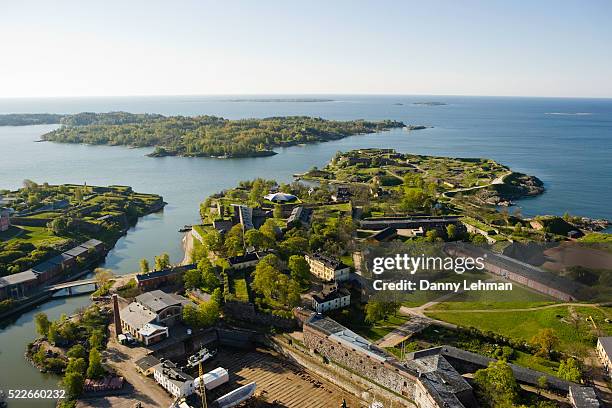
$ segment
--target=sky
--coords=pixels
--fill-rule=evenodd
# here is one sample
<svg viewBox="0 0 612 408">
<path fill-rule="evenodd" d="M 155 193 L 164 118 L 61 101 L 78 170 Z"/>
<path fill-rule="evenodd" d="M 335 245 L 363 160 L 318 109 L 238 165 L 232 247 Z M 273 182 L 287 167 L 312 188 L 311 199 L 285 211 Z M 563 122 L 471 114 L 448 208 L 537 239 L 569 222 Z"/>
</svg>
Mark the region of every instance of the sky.
<svg viewBox="0 0 612 408">
<path fill-rule="evenodd" d="M 366 1 L 320 0 L 296 1 L 114 0 L 96 1 L 0 0 L 0 97 L 250 94 L 387 94 L 612 97 L 612 0 L 578 1 L 468 1 Z"/>
</svg>

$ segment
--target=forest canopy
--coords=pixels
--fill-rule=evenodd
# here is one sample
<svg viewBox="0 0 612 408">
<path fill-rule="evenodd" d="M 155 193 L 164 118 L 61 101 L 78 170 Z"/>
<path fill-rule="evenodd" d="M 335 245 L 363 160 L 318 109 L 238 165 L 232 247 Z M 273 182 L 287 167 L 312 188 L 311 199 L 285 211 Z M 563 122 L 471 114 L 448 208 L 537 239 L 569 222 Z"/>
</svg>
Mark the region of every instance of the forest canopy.
<svg viewBox="0 0 612 408">
<path fill-rule="evenodd" d="M 111 112 L 109 113 L 82 113 L 74 115 L 68 115 L 62 118 L 62 127 L 42 136 L 44 140 L 69 143 L 82 143 L 112 145 L 124 145 L 142 147 L 157 147 L 151 156 L 179 155 L 188 156 L 242 157 L 271 155 L 274 147 L 334 140 L 353 135 L 377 132 L 405 126 L 402 122 L 386 120 L 377 122 L 361 120 L 337 121 L 301 116 L 230 120 L 219 117 L 205 115 L 192 117 L 145 114 L 134 114 L 123 112 Z"/>
</svg>

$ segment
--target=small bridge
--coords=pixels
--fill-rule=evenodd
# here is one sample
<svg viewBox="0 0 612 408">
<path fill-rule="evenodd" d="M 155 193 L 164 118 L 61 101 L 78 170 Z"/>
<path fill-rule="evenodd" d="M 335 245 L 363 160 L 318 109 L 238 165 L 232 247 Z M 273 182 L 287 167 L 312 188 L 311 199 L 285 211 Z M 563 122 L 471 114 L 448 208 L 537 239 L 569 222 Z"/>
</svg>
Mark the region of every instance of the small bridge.
<svg viewBox="0 0 612 408">
<path fill-rule="evenodd" d="M 98 289 L 99 282 L 94 278 L 89 278 L 91 279 L 86 279 L 67 282 L 49 286 L 45 288 L 46 291 L 51 292 L 56 292 L 65 289 L 68 291 L 68 296 L 71 296 L 73 293 L 73 288 L 80 287 L 85 287 L 85 291 L 81 290 L 79 294 L 90 292 L 93 292 Z"/>
</svg>

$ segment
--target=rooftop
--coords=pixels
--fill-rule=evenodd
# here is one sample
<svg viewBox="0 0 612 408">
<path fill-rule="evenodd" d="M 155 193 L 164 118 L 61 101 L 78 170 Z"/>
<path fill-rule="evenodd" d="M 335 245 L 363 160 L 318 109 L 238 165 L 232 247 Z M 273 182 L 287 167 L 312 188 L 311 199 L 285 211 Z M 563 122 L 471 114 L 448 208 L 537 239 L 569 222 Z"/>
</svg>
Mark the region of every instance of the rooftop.
<svg viewBox="0 0 612 408">
<path fill-rule="evenodd" d="M 32 271 L 39 274 L 44 273 L 57 268 L 59 264 L 52 262 L 49 260 L 36 265 L 30 269 L 32 270 Z"/>
<path fill-rule="evenodd" d="M 137 302 L 149 310 L 155 313 L 158 313 L 167 308 L 172 306 L 183 305 L 190 302 L 189 300 L 179 295 L 167 293 L 160 290 L 154 290 L 152 291 L 143 293 L 135 298 Z"/>
<path fill-rule="evenodd" d="M 78 246 L 64 252 L 64 254 L 74 257 L 82 256 L 87 253 L 88 249 L 88 248 L 82 246 Z"/>
<path fill-rule="evenodd" d="M 152 367 L 157 366 L 155 365 L 161 364 L 160 363 L 159 359 L 158 359 L 152 355 L 148 355 L 140 359 L 136 360 L 134 364 L 140 369 L 143 371 L 145 371 Z"/>
<path fill-rule="evenodd" d="M 291 194 L 280 192 L 276 193 L 273 193 L 265 195 L 264 198 L 270 201 L 275 202 L 287 202 L 296 200 L 297 198 L 296 196 Z"/>
<path fill-rule="evenodd" d="M 179 387 L 181 387 L 186 382 L 192 381 L 195 379 L 193 377 L 179 369 L 175 364 L 168 360 L 166 360 L 155 366 L 154 369 L 155 371 L 160 372 L 170 381 Z"/>
<path fill-rule="evenodd" d="M 612 336 L 608 336 L 610 337 L 599 337 L 598 340 L 606 354 L 611 358 L 612 358 Z"/>
<path fill-rule="evenodd" d="M 133 327 L 138 330 L 147 324 L 155 320 L 156 318 L 156 314 L 147 309 L 140 304 L 136 302 L 132 302 L 126 307 L 120 310 L 120 317 L 122 321 L 126 322 L 129 326 Z"/>
<path fill-rule="evenodd" d="M 598 408 L 601 406 L 596 394 L 593 388 L 591 387 L 576 386 L 572 385 L 570 388 L 570 392 L 574 407 L 579 408 Z"/>
<path fill-rule="evenodd" d="M 307 320 L 306 324 L 314 327 L 322 331 L 328 335 L 330 339 L 341 342 L 350 348 L 356 348 L 361 352 L 374 359 L 382 362 L 388 360 L 389 358 L 384 352 L 376 347 L 366 339 L 358 335 L 335 321 L 320 314 L 314 314 Z"/>
<path fill-rule="evenodd" d="M 101 246 L 99 245 L 103 245 L 103 242 L 99 240 L 95 239 L 91 239 L 79 245 L 86 248 L 95 248 Z"/>
<path fill-rule="evenodd" d="M 152 323 L 146 323 L 140 330 L 139 328 L 139 333 L 143 336 L 150 336 L 154 334 L 159 331 L 165 331 L 167 328 L 164 326 L 157 325 Z"/>
<path fill-rule="evenodd" d="M 322 263 L 327 267 L 337 270 L 349 267 L 336 258 L 319 252 L 309 254 L 309 257 L 318 261 Z"/>
<path fill-rule="evenodd" d="M 26 271 L 6 276 L 0 278 L 0 287 L 4 287 L 18 284 L 31 281 L 37 280 L 37 276 L 31 269 Z"/>
<path fill-rule="evenodd" d="M 348 296 L 350 296 L 350 292 L 345 288 L 341 288 L 333 291 L 324 291 L 317 293 L 312 296 L 314 300 L 318 303 L 323 303 L 342 298 Z"/>
</svg>

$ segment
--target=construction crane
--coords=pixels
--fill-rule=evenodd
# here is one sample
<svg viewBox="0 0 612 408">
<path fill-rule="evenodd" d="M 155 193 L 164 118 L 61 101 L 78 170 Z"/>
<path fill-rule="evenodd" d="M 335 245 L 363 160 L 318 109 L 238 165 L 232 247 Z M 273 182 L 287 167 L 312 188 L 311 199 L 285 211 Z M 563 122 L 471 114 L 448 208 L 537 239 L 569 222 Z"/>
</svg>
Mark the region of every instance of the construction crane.
<svg viewBox="0 0 612 408">
<path fill-rule="evenodd" d="M 198 364 L 199 376 L 201 380 L 200 381 L 200 387 L 199 385 L 201 398 L 203 408 L 207 408 L 207 404 L 205 391 L 206 391 L 204 382 L 203 375 L 204 374 L 202 366 L 201 360 Z"/>
</svg>

